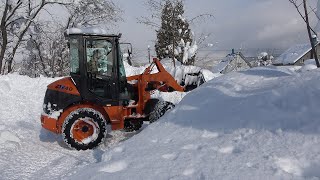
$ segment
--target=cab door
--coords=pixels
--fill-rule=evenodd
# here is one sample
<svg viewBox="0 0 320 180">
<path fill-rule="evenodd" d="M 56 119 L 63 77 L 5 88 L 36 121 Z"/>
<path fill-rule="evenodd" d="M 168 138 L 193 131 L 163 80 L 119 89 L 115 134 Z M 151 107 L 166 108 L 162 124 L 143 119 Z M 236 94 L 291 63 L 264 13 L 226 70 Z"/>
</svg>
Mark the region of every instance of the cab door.
<svg viewBox="0 0 320 180">
<path fill-rule="evenodd" d="M 119 103 L 118 81 L 116 55 L 116 51 L 115 43 L 113 38 L 86 38 L 85 43 L 85 61 L 84 63 L 86 71 L 87 91 L 84 98 L 89 101 L 100 104 L 105 106 L 107 104 L 114 105 L 118 105 Z"/>
</svg>

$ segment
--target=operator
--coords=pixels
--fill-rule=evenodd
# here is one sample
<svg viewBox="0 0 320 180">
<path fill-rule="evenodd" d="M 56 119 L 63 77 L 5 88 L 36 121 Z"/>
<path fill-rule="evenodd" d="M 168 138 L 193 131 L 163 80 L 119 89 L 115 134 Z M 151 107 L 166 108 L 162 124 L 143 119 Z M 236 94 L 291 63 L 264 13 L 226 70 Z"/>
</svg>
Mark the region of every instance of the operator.
<svg viewBox="0 0 320 180">
<path fill-rule="evenodd" d="M 97 49 L 93 51 L 93 53 L 92 57 L 88 63 L 88 71 L 96 74 L 98 73 L 98 65 L 99 53 Z"/>
<path fill-rule="evenodd" d="M 93 51 L 89 62 L 88 63 L 88 71 L 90 71 L 98 75 L 111 76 L 112 74 L 113 60 L 112 62 L 113 56 L 111 52 L 112 52 L 112 47 L 106 47 L 96 46 Z"/>
</svg>

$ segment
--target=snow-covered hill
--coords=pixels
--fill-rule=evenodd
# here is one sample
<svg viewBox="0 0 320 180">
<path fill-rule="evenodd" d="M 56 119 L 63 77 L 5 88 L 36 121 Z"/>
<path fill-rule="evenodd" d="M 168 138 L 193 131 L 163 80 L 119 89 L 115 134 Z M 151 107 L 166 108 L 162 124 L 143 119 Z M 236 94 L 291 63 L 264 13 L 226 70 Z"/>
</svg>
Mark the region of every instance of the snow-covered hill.
<svg viewBox="0 0 320 180">
<path fill-rule="evenodd" d="M 161 120 L 147 127 L 139 133 L 129 134 L 118 131 L 113 132 L 105 143 L 97 149 L 88 151 L 75 151 L 67 149 L 60 137 L 41 129 L 40 116 L 46 85 L 56 79 L 39 78 L 35 79 L 16 75 L 0 76 L 0 169 L 1 179 L 140 179 L 316 179 L 320 178 L 320 110 L 320 95 L 319 70 L 308 71 L 302 73 L 290 68 L 258 68 L 243 72 L 232 73 L 216 78 L 186 95 L 175 109 L 166 114 Z M 173 96 L 157 95 L 165 98 L 172 99 L 176 98 L 176 104 L 184 95 L 178 94 Z"/>
</svg>

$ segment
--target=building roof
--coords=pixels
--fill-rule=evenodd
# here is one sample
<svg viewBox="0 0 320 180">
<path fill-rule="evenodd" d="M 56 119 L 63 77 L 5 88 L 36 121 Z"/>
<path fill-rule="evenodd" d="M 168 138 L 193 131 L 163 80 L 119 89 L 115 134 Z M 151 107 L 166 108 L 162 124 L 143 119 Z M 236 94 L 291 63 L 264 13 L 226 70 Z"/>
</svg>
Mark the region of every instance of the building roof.
<svg viewBox="0 0 320 180">
<path fill-rule="evenodd" d="M 228 65 L 229 63 L 235 59 L 235 55 L 229 55 L 227 56 L 220 61 L 220 63 L 213 67 L 212 72 L 215 73 L 219 73 L 223 71 Z"/>
<path fill-rule="evenodd" d="M 297 61 L 311 50 L 311 46 L 310 43 L 305 43 L 307 44 L 298 44 L 293 46 L 286 51 L 277 58 L 274 60 L 274 64 L 285 64 L 283 65 L 293 64 L 297 62 Z"/>
<path fill-rule="evenodd" d="M 237 56 L 239 56 L 247 63 L 250 68 L 251 66 L 251 65 L 246 59 L 241 52 L 239 52 L 237 53 L 229 54 L 224 58 L 215 66 L 213 67 L 212 72 L 215 73 L 221 73 L 230 63 L 231 62 L 237 58 Z"/>
</svg>

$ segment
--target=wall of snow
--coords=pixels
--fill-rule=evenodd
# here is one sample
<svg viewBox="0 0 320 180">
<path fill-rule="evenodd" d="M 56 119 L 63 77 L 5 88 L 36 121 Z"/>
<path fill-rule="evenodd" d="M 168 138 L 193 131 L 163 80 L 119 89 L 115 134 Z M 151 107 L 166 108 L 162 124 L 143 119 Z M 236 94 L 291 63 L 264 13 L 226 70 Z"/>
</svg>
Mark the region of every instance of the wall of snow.
<svg viewBox="0 0 320 180">
<path fill-rule="evenodd" d="M 98 179 L 106 178 L 111 179 L 160 179 L 320 179 L 320 174 L 318 170 L 320 166 L 320 110 L 320 86 L 318 82 L 320 71 L 316 70 L 304 73 L 299 73 L 293 68 L 282 68 L 270 67 L 266 68 L 256 68 L 247 71 L 228 74 L 215 79 L 186 95 L 179 105 L 156 123 L 148 127 L 139 134 L 123 143 L 113 150 L 105 153 L 100 163 L 94 164 L 78 169 L 73 176 L 66 176 L 66 178 L 75 179 L 83 178 Z"/>
</svg>

